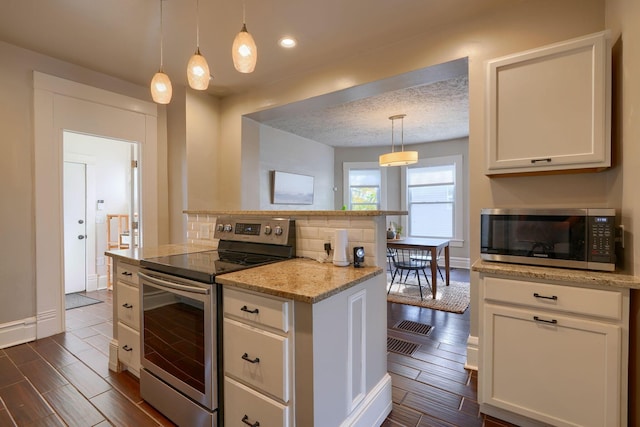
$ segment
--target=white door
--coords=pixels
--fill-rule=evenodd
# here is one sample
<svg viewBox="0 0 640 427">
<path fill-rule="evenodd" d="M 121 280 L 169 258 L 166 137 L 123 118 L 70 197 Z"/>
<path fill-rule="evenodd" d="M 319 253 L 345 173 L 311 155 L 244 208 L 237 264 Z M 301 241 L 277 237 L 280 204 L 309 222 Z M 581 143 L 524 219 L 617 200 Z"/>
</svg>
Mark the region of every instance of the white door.
<svg viewBox="0 0 640 427">
<path fill-rule="evenodd" d="M 64 270 L 65 294 L 84 291 L 86 287 L 86 203 L 86 165 L 80 163 L 64 162 L 63 188 L 64 208 Z"/>
</svg>

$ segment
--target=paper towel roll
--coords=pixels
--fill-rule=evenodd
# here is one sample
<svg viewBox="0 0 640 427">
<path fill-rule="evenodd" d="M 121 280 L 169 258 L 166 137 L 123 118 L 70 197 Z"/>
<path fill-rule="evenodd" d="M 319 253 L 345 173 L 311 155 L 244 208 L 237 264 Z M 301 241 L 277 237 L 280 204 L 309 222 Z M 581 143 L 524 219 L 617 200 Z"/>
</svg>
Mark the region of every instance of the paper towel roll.
<svg viewBox="0 0 640 427">
<path fill-rule="evenodd" d="M 335 229 L 335 238 L 334 249 L 333 264 L 337 266 L 348 266 L 350 263 L 347 256 L 348 239 L 347 230 L 345 229 Z"/>
</svg>

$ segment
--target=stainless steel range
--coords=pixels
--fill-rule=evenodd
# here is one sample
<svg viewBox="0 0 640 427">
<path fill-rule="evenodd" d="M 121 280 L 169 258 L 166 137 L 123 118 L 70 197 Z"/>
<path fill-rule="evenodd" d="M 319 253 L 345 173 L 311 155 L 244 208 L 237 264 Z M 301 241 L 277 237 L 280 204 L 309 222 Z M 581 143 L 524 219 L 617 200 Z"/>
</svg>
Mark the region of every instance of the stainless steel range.
<svg viewBox="0 0 640 427">
<path fill-rule="evenodd" d="M 143 398 L 179 426 L 222 426 L 222 400 L 219 395 L 222 374 L 221 327 L 221 293 L 214 280 L 218 275 L 295 257 L 295 227 L 292 219 L 255 219 L 219 217 L 213 237 L 220 239 L 217 250 L 145 259 L 141 260 L 140 284 L 142 313 L 140 391 Z"/>
</svg>

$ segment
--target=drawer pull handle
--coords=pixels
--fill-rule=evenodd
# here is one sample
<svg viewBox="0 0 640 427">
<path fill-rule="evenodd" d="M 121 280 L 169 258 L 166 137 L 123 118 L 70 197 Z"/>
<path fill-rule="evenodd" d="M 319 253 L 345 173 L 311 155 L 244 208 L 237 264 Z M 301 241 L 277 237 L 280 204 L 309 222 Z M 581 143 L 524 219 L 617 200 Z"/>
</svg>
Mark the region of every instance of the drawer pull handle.
<svg viewBox="0 0 640 427">
<path fill-rule="evenodd" d="M 128 303 L 125 303 L 121 306 L 128 309 L 134 308 L 132 307 L 134 306 Z"/>
<path fill-rule="evenodd" d="M 531 164 L 535 164 L 539 162 L 551 163 L 552 161 L 552 159 L 550 158 L 542 158 L 540 159 L 531 159 Z"/>
<path fill-rule="evenodd" d="M 247 353 L 244 353 L 241 358 L 244 360 L 253 364 L 261 362 L 260 361 L 260 359 L 256 357 L 255 359 L 250 359 Z"/>
<path fill-rule="evenodd" d="M 246 413 L 242 419 L 242 422 L 247 425 L 253 427 L 259 427 L 260 425 L 260 424 L 257 420 L 255 423 L 251 424 L 248 420 L 248 415 L 247 417 Z"/>
<path fill-rule="evenodd" d="M 133 351 L 133 348 L 132 348 L 125 344 L 122 348 L 123 348 L 123 350 L 128 352 Z"/>
<path fill-rule="evenodd" d="M 132 276 L 132 273 L 127 271 L 125 271 L 121 273 L 122 275 L 127 276 Z"/>
<path fill-rule="evenodd" d="M 241 308 L 241 312 L 242 311 L 253 314 L 258 314 L 260 309 L 256 308 L 252 310 L 251 310 L 245 305 Z"/>
<path fill-rule="evenodd" d="M 558 323 L 556 319 L 548 320 L 542 319 L 537 316 L 534 316 L 533 319 L 537 322 L 541 322 L 550 324 L 554 324 L 554 325 Z"/>
<path fill-rule="evenodd" d="M 545 299 L 555 300 L 553 301 L 558 300 L 558 297 L 554 295 L 552 296 L 547 296 L 541 295 L 537 293 L 535 293 L 532 295 L 536 298 Z"/>
</svg>

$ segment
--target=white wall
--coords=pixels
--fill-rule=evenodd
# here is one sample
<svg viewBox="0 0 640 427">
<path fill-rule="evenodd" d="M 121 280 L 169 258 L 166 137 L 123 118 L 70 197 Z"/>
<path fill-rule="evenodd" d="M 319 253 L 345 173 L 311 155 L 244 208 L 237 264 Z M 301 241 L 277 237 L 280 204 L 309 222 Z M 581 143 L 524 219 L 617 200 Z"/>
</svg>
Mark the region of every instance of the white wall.
<svg viewBox="0 0 640 427">
<path fill-rule="evenodd" d="M 263 125 L 259 125 L 259 160 L 260 164 L 259 185 L 259 209 L 264 210 L 334 210 L 334 151 L 333 147 Z M 314 176 L 314 194 L 313 205 L 295 205 L 275 204 L 271 203 L 271 185 L 270 172 L 274 170 L 305 175 Z"/>
</svg>

